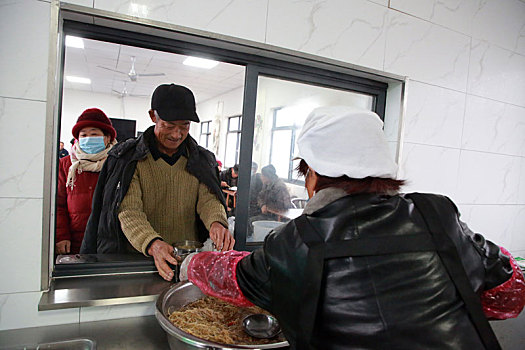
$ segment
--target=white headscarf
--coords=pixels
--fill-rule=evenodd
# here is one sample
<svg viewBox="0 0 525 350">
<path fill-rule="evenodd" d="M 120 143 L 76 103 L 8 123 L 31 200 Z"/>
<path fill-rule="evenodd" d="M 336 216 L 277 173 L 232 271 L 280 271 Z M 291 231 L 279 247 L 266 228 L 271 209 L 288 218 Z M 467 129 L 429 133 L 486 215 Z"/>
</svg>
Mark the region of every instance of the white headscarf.
<svg viewBox="0 0 525 350">
<path fill-rule="evenodd" d="M 309 166 L 321 175 L 332 177 L 339 177 L 345 175 L 351 178 L 359 179 L 369 177 L 390 178 L 395 179 L 397 175 L 397 166 L 393 159 L 382 129 L 383 123 L 376 113 L 370 111 L 344 106 L 334 106 L 330 107 L 322 107 L 314 109 L 307 118 L 297 140 L 298 152 L 296 158 L 304 159 Z"/>
</svg>

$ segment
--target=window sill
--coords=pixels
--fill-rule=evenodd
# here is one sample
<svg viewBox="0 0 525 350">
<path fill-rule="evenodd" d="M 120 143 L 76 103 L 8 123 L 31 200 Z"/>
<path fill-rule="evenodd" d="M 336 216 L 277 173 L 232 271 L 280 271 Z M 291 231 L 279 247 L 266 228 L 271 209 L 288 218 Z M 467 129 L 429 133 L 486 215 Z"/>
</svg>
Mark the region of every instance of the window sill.
<svg viewBox="0 0 525 350">
<path fill-rule="evenodd" d="M 56 279 L 52 280 L 49 290 L 44 292 L 39 302 L 38 309 L 40 311 L 92 306 L 101 306 L 127 304 L 145 302 L 155 301 L 160 293 L 172 283 L 164 280 L 155 272 L 145 272 L 143 273 L 121 274 L 116 274 L 101 276 L 90 276 Z"/>
</svg>

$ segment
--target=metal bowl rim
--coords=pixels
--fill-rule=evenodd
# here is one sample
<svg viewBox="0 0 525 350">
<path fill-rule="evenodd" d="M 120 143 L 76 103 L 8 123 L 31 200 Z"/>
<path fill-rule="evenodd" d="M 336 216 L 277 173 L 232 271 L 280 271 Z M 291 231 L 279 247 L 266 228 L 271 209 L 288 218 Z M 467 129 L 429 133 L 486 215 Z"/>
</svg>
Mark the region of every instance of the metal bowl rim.
<svg viewBox="0 0 525 350">
<path fill-rule="evenodd" d="M 180 329 L 171 323 L 168 317 L 164 314 L 163 307 L 163 302 L 165 298 L 179 290 L 186 288 L 198 288 L 188 281 L 184 281 L 173 284 L 160 293 L 156 303 L 155 315 L 162 328 L 167 332 L 168 336 L 173 336 L 184 343 L 200 347 L 211 347 L 228 350 L 231 349 L 269 349 L 280 348 L 290 345 L 287 341 L 268 344 L 246 345 L 223 344 L 205 340 L 194 336 Z"/>
</svg>

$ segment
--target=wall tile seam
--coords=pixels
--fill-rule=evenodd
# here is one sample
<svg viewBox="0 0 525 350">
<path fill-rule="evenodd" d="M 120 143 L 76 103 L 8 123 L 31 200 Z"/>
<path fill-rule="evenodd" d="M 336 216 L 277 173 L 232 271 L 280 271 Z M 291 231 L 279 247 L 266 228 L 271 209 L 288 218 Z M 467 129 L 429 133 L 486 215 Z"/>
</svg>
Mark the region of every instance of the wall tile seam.
<svg viewBox="0 0 525 350">
<path fill-rule="evenodd" d="M 18 97 L 10 96 L 0 95 L 0 98 L 10 99 L 14 100 L 18 100 L 32 102 L 41 102 L 46 103 L 47 101 L 48 100 L 34 99 L 30 98 Z"/>
<path fill-rule="evenodd" d="M 406 15 L 415 19 L 417 19 L 442 28 L 467 37 L 472 37 L 472 35 L 468 33 L 464 33 L 459 31 L 452 28 L 450 28 L 441 24 L 433 22 L 427 19 L 422 18 L 414 15 L 395 8 L 390 7 L 390 5 L 389 5 L 388 9 L 405 15 Z"/>
<path fill-rule="evenodd" d="M 16 196 L 12 196 L 0 195 L 0 199 L 19 199 L 24 200 L 31 199 L 38 200 L 42 200 L 44 199 L 42 195 L 42 197 L 32 197 Z"/>
<path fill-rule="evenodd" d="M 499 44 L 495 42 L 483 38 L 477 37 L 473 35 L 472 38 L 472 39 L 477 40 L 482 42 L 487 43 L 491 46 L 493 46 L 499 48 L 499 49 L 512 52 L 515 55 L 524 56 L 525 58 L 525 54 L 523 54 L 519 52 L 516 51 L 515 48 L 511 49 L 507 47 L 502 46 Z M 524 35 L 519 35 L 522 36 Z"/>
<path fill-rule="evenodd" d="M 497 155 L 517 158 L 521 158 L 525 159 L 525 155 L 518 155 L 502 153 L 491 152 L 482 150 L 470 149 L 471 148 L 458 147 L 446 146 L 435 144 L 417 142 L 409 141 L 405 141 L 404 144 L 432 147 L 436 147 L 454 150 L 473 152 L 493 155 Z"/>
<path fill-rule="evenodd" d="M 503 103 L 503 104 L 519 108 L 525 108 L 525 99 L 523 105 L 519 105 L 517 104 L 504 101 L 481 95 L 472 93 L 466 92 L 467 97 L 470 96 L 476 97 L 488 100 L 494 102 Z"/>
<path fill-rule="evenodd" d="M 434 83 L 430 83 L 425 81 L 420 80 L 416 78 L 410 78 L 410 76 L 408 76 L 408 79 L 413 82 L 415 82 L 426 85 L 438 88 L 444 89 L 450 91 L 459 93 L 464 94 L 469 94 L 466 92 L 466 88 L 465 90 L 460 90 L 452 88 L 446 86 L 438 85 Z"/>
</svg>

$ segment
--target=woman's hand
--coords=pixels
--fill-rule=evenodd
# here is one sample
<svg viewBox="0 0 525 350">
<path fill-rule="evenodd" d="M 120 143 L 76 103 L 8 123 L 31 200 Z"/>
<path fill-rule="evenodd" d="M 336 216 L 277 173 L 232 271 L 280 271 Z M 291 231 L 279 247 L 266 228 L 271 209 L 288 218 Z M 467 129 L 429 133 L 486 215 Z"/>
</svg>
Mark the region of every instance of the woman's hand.
<svg viewBox="0 0 525 350">
<path fill-rule="evenodd" d="M 63 240 L 56 243 L 56 253 L 59 254 L 69 254 L 70 252 L 71 245 L 71 241 L 69 240 Z"/>
<path fill-rule="evenodd" d="M 233 249 L 235 241 L 228 229 L 227 229 L 218 222 L 213 222 L 210 228 L 210 237 L 215 244 L 216 248 L 221 251 L 225 251 Z"/>
</svg>

